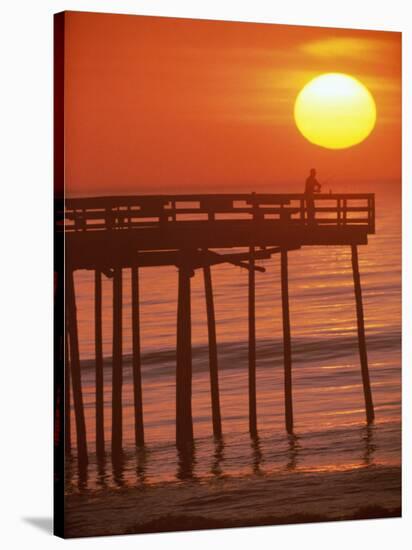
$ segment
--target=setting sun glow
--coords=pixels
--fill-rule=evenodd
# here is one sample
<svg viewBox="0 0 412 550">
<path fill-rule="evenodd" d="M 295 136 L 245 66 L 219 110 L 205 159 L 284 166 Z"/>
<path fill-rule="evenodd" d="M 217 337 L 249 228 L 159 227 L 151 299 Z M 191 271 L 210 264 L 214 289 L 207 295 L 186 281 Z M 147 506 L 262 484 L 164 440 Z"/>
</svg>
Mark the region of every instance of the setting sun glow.
<svg viewBox="0 0 412 550">
<path fill-rule="evenodd" d="M 351 76 L 341 73 L 328 73 L 319 76 L 310 81 L 302 89 L 295 100 L 294 114 L 296 125 L 304 137 L 312 143 L 330 149 L 344 149 L 360 143 L 367 138 L 374 128 L 376 121 L 376 105 L 373 97 L 367 88 L 358 80 Z"/>
</svg>

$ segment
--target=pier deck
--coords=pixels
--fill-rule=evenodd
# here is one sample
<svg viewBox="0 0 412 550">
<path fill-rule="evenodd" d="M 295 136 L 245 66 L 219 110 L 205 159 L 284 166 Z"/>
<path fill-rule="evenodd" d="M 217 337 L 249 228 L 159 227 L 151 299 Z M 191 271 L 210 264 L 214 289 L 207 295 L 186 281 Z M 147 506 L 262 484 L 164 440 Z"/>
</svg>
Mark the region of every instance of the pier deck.
<svg viewBox="0 0 412 550">
<path fill-rule="evenodd" d="M 215 249 L 250 247 L 263 248 L 267 247 L 294 248 L 317 245 L 356 245 L 367 244 L 367 235 L 375 232 L 375 207 L 373 194 L 335 194 L 315 196 L 315 220 L 310 220 L 306 195 L 294 194 L 252 194 L 225 195 L 188 195 L 121 197 L 104 197 L 66 200 L 64 220 L 68 258 L 73 269 L 86 269 L 139 266 L 175 264 L 182 257 L 181 252 Z M 152 252 L 149 254 L 137 254 L 137 252 Z"/>
</svg>

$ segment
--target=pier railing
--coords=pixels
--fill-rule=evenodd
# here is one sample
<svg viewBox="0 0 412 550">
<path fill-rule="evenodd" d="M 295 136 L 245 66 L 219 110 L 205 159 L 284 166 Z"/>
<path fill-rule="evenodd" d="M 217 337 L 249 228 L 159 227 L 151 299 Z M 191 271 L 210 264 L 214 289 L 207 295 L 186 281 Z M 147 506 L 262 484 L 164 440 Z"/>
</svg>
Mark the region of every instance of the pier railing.
<svg viewBox="0 0 412 550">
<path fill-rule="evenodd" d="M 64 212 L 61 212 L 60 225 L 67 231 L 96 231 L 118 229 L 137 229 L 150 226 L 155 226 L 183 221 L 207 221 L 224 220 L 239 221 L 249 220 L 256 221 L 271 220 L 282 224 L 301 225 L 312 225 L 314 220 L 317 227 L 357 227 L 366 229 L 368 233 L 375 233 L 375 203 L 373 194 L 316 194 L 312 199 L 304 194 L 251 194 L 185 195 L 149 195 L 66 199 Z"/>
</svg>

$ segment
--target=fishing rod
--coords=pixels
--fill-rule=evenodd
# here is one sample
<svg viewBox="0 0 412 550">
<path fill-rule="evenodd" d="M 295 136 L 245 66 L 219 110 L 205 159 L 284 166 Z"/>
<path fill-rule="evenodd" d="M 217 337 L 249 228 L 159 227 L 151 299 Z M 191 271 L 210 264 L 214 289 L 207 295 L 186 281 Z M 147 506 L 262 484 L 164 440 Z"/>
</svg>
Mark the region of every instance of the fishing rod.
<svg viewBox="0 0 412 550">
<path fill-rule="evenodd" d="M 335 179 L 335 175 L 328 175 L 324 180 L 323 179 L 321 184 L 320 182 L 321 188 L 321 189 L 328 183 L 332 180 Z M 329 188 L 329 194 L 332 194 L 332 190 L 333 189 Z"/>
</svg>

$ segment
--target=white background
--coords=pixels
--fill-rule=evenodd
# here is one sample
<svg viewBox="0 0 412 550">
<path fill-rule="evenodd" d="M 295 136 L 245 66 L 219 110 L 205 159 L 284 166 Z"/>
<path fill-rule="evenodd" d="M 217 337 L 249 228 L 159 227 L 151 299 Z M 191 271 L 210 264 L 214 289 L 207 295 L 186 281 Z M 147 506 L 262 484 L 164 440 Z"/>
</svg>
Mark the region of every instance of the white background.
<svg viewBox="0 0 412 550">
<path fill-rule="evenodd" d="M 178 545 L 182 550 L 195 547 L 200 550 L 212 545 L 242 548 L 275 546 L 279 548 L 372 549 L 410 548 L 412 517 L 410 468 L 411 456 L 411 379 L 408 362 L 411 351 L 409 332 L 411 316 L 411 225 L 409 217 L 411 198 L 410 134 L 411 96 L 411 17 L 408 11 L 410 0 L 301 0 L 265 1 L 197 0 L 131 1 L 121 0 L 37 1 L 8 0 L 2 3 L 0 16 L 0 370 L 0 545 L 7 550 L 14 548 L 88 547 L 121 548 L 141 547 L 162 548 Z M 52 492 L 52 14 L 65 9 L 297 24 L 378 29 L 403 31 L 404 73 L 404 192 L 403 196 L 404 244 L 403 278 L 404 282 L 404 422 L 404 491 L 402 519 L 257 528 L 73 540 L 66 542 L 51 536 Z"/>
</svg>

